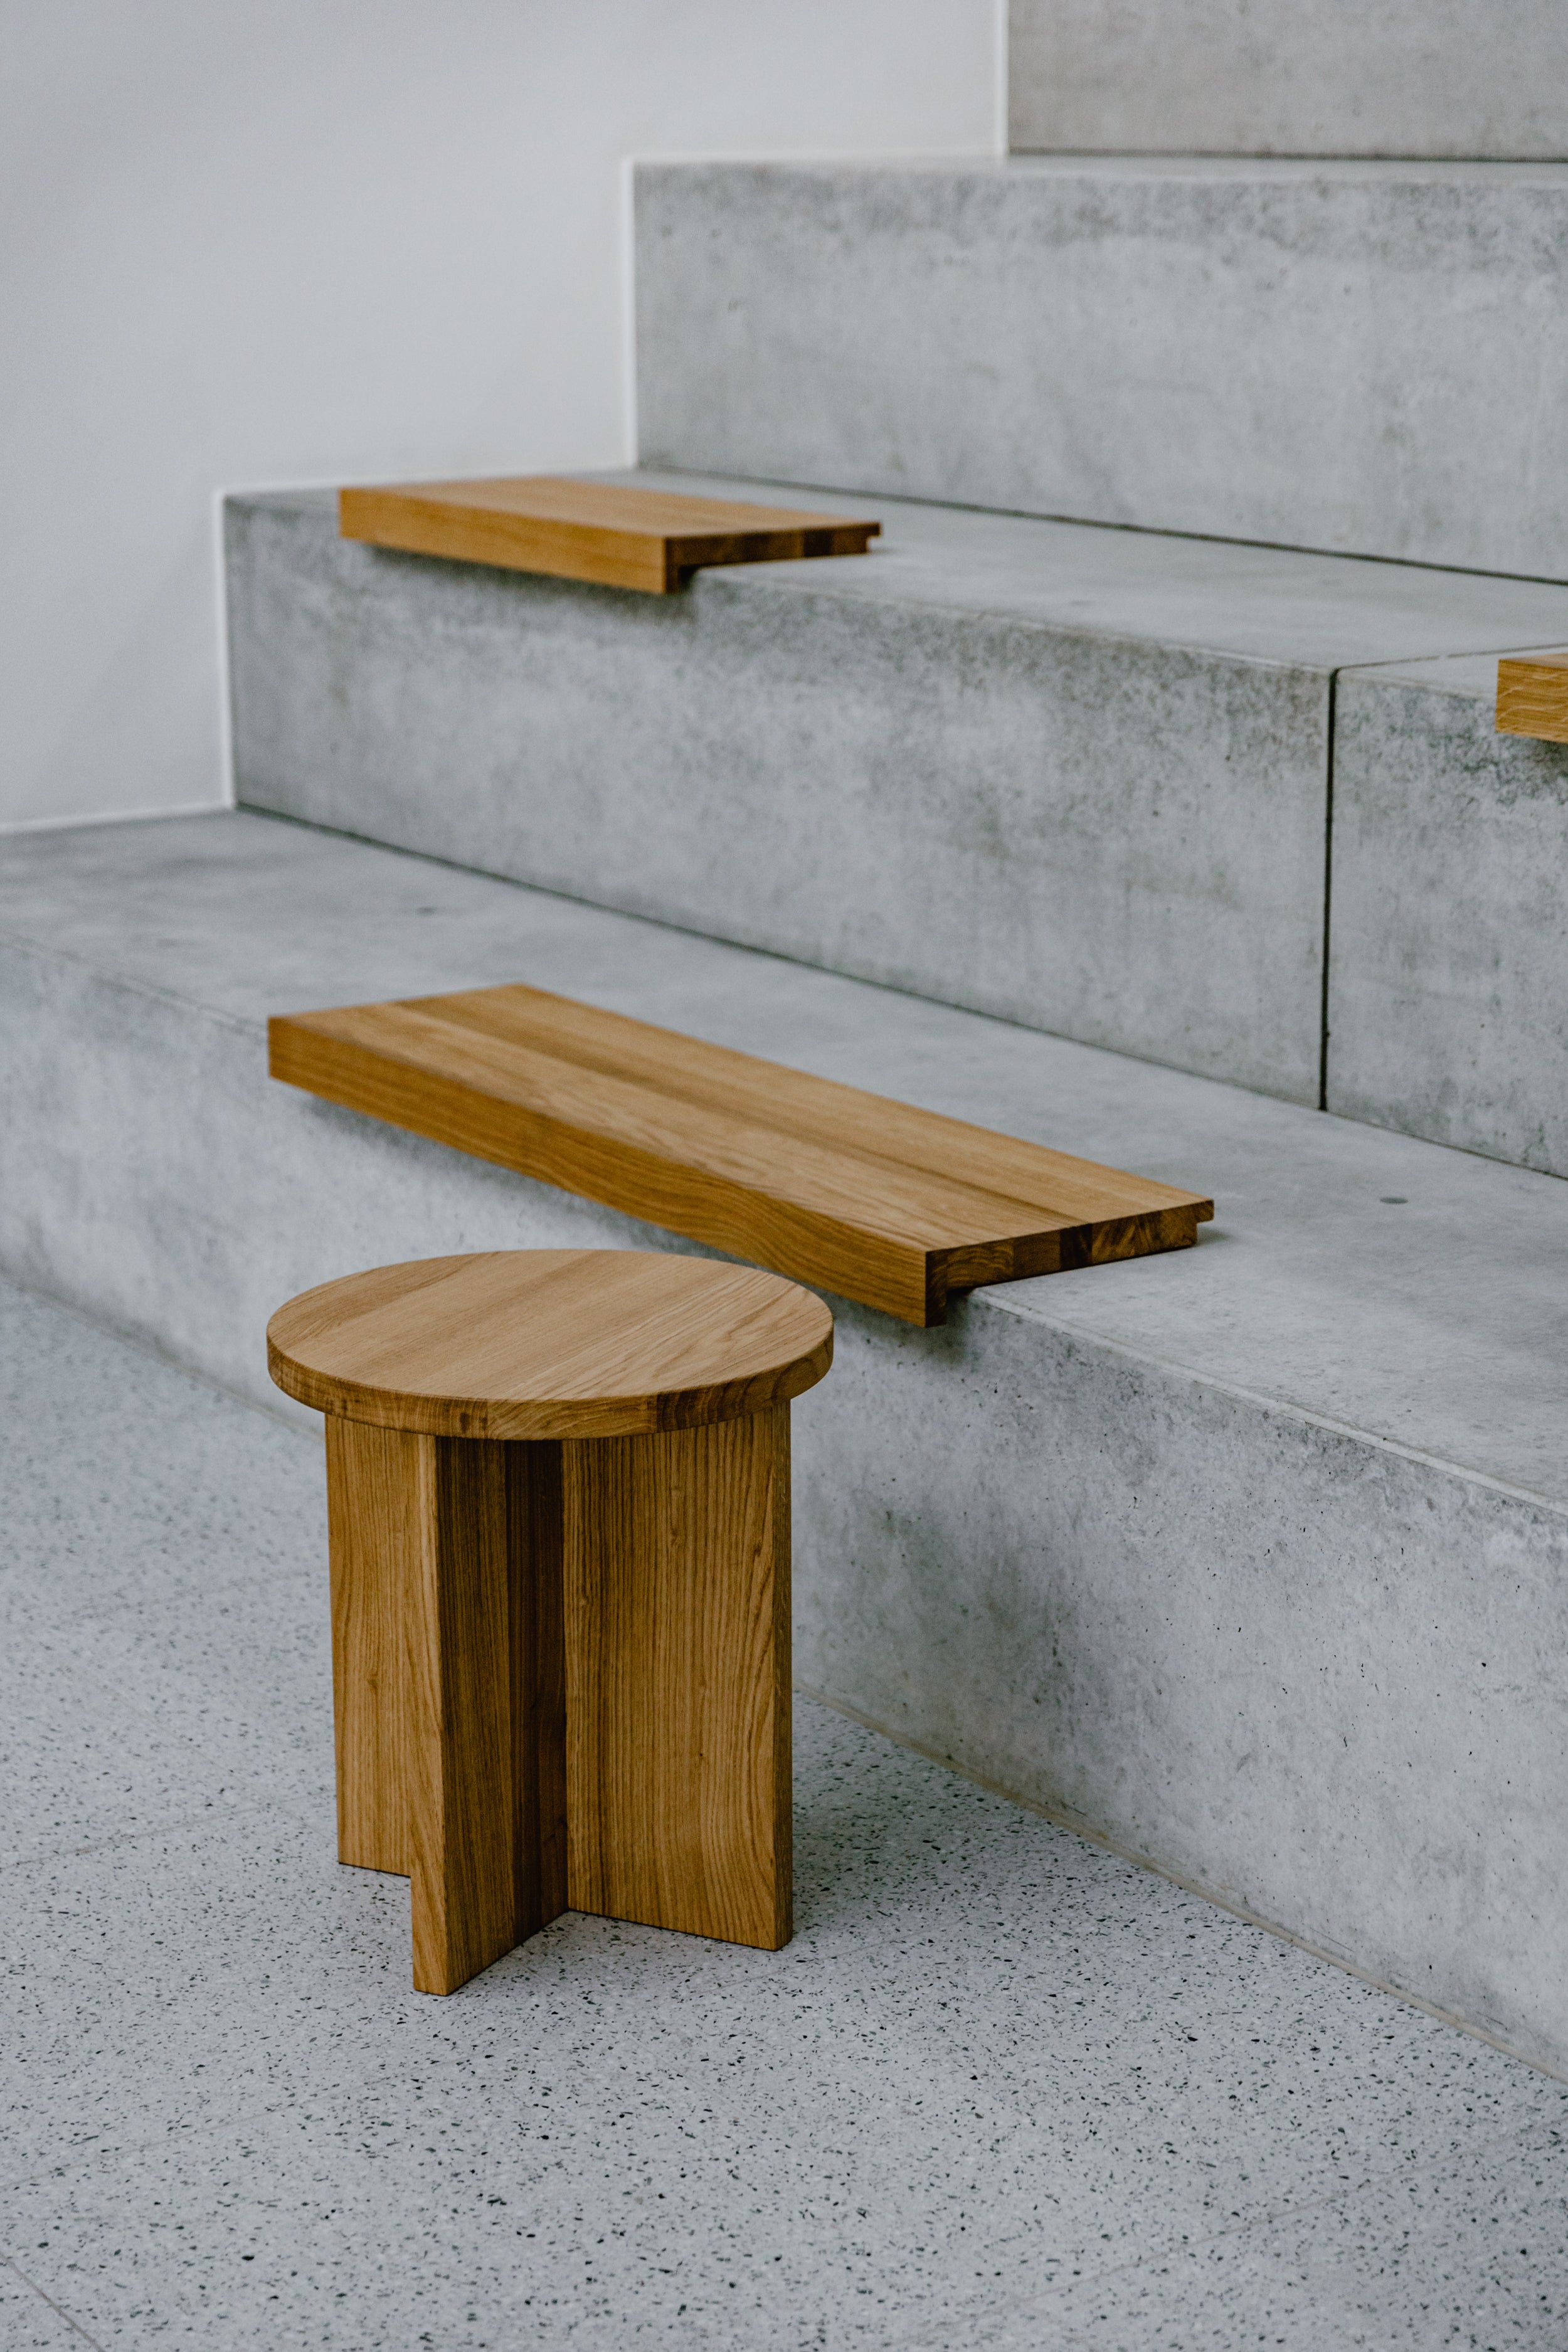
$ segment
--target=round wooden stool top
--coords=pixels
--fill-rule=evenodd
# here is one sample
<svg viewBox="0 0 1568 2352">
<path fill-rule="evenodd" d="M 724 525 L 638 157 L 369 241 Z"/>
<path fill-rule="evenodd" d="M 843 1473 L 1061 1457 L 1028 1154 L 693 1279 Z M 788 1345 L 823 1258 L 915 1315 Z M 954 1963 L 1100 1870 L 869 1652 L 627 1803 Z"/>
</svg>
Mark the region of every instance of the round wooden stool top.
<svg viewBox="0 0 1568 2352">
<path fill-rule="evenodd" d="M 816 1295 L 767 1272 L 682 1255 L 625 1251 L 539 1250 L 439 1257 L 395 1265 L 342 1278 L 300 1295 L 279 1309 L 268 1327 L 268 1365 L 273 1381 L 300 1402 L 354 1421 L 437 1435 L 509 1439 L 626 1435 L 729 1420 L 789 1400 L 819 1381 L 832 1362 L 832 1315 Z"/>
</svg>

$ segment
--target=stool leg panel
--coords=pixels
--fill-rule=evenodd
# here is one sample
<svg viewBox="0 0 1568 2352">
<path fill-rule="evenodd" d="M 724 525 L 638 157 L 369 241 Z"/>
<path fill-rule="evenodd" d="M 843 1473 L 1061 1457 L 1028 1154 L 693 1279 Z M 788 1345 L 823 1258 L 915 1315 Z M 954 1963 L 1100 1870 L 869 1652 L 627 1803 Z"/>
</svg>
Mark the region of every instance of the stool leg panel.
<svg viewBox="0 0 1568 2352">
<path fill-rule="evenodd" d="M 517 1941 L 521 1943 L 567 1908 L 565 1697 L 563 1605 L 563 1516 L 562 1451 L 559 1441 L 511 1442 L 504 1445 L 510 1556 L 510 1593 Z"/>
<path fill-rule="evenodd" d="M 326 1427 L 339 1854 L 342 1863 L 406 1875 L 411 1868 L 406 1802 L 406 1594 L 416 1574 L 420 1543 L 416 1438 L 397 1430 L 378 1428 L 329 1415 Z"/>
<path fill-rule="evenodd" d="M 793 1937 L 793 1672 L 791 1412 L 787 1402 L 766 1416 L 771 1424 L 772 1479 L 772 1538 L 774 1564 L 771 1664 L 771 1787 L 774 1843 L 773 1928 L 773 1949 L 784 1947 Z"/>
<path fill-rule="evenodd" d="M 638 1667 L 652 1647 L 652 1623 L 645 1624 L 637 1601 L 654 1602 L 638 1546 L 639 1502 L 656 1439 L 563 1442 L 563 1538 L 567 1749 L 568 1901 L 578 1912 L 647 1919 L 658 1910 L 657 1863 L 650 1844 L 621 1838 L 623 1824 L 654 1801 L 647 1780 L 649 1763 L 637 1737 L 646 1704 Z"/>
<path fill-rule="evenodd" d="M 791 1934 L 788 1405 L 726 1423 L 649 1436 L 563 1444 L 566 1616 L 569 1895 L 574 1908 L 774 1949 Z"/>
<path fill-rule="evenodd" d="M 421 1990 L 449 1993 L 513 1947 L 518 1938 L 512 1729 L 509 1533 L 505 1450 L 481 1440 L 418 1437 L 419 1570 L 409 1610 L 409 1808 L 415 1986 Z"/>
</svg>

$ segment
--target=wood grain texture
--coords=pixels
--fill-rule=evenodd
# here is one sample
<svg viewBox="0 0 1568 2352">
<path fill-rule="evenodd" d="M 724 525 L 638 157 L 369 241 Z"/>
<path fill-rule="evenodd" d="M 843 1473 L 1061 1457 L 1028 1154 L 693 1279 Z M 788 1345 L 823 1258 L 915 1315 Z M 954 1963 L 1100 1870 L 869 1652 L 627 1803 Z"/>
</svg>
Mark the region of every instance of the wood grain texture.
<svg viewBox="0 0 1568 2352">
<path fill-rule="evenodd" d="M 505 1444 L 509 1536 L 516 1921 L 515 1941 L 522 1942 L 567 1908 L 566 1718 L 563 1595 L 563 1514 L 562 1446 L 555 1441 Z"/>
<path fill-rule="evenodd" d="M 351 488 L 340 492 L 340 535 L 386 548 L 658 593 L 675 592 L 699 569 L 714 565 L 863 553 L 881 526 L 876 521 L 558 477 L 534 477 Z"/>
<path fill-rule="evenodd" d="M 407 1781 L 415 1987 L 447 1994 L 512 1948 L 519 1939 L 506 1460 L 502 1449 L 480 1441 L 416 1436 L 418 1506 L 424 1531 L 417 1580 L 409 1600 Z"/>
<path fill-rule="evenodd" d="M 494 1253 L 376 1269 L 325 1286 L 279 1309 L 268 1336 L 275 1378 L 326 1407 L 341 1859 L 410 1876 L 415 1985 L 450 1993 L 567 1906 L 776 1949 L 791 1934 L 789 1397 L 826 1369 L 832 1322 L 820 1300 L 756 1269 L 632 1252 Z M 541 1400 L 577 1435 L 516 1438 L 517 1411 Z M 651 1381 L 643 1406 L 678 1400 L 683 1418 L 627 1418 L 633 1375 Z"/>
<path fill-rule="evenodd" d="M 791 1824 L 788 1406 L 705 1428 L 564 1445 L 569 1898 L 573 1908 L 773 1949 L 791 1936 Z"/>
<path fill-rule="evenodd" d="M 494 1445 L 371 1427 L 331 1416 L 327 1424 L 340 1860 L 411 1878 L 416 1988 L 447 1993 L 560 1914 L 566 1903 L 564 1663 L 560 1446 L 552 1444 Z"/>
<path fill-rule="evenodd" d="M 1500 660 L 1496 719 L 1496 730 L 1557 743 L 1568 743 L 1568 655 Z"/>
<path fill-rule="evenodd" d="M 942 1322 L 951 1291 L 1190 1245 L 1213 1202 L 1173 1188 L 520 985 L 279 1017 L 269 1024 L 271 1074 L 306 1090 L 921 1325 Z"/>
<path fill-rule="evenodd" d="M 423 1540 L 417 1438 L 395 1429 L 369 1427 L 331 1416 L 326 1432 L 339 1858 L 343 1863 L 407 1876 L 412 1867 L 405 1792 L 407 1771 L 407 1596 L 417 1578 Z"/>
<path fill-rule="evenodd" d="M 616 1435 L 725 1420 L 800 1394 L 823 1376 L 832 1359 L 832 1315 L 816 1297 L 769 1273 L 672 1254 L 563 1250 L 489 1253 L 411 1262 L 344 1277 L 294 1298 L 274 1316 L 268 1330 L 269 1371 L 281 1389 L 318 1410 L 393 1428 L 480 1439 Z"/>
</svg>

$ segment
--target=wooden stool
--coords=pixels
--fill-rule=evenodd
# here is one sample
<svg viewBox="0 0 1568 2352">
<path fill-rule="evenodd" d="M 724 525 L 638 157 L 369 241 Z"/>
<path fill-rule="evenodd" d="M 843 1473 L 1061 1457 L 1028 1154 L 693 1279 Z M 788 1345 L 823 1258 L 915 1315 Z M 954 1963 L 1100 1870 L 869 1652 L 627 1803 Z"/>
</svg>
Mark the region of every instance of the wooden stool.
<svg viewBox="0 0 1568 2352">
<path fill-rule="evenodd" d="M 821 1380 L 832 1359 L 832 1317 L 816 1296 L 768 1273 L 684 1256 L 614 1251 L 535 1251 L 436 1258 L 377 1269 L 303 1293 L 268 1326 L 268 1369 L 279 1388 L 326 1414 L 340 1860 L 411 1877 L 415 1988 L 448 1993 L 569 1907 L 773 1949 L 791 1937 L 789 1400 Z"/>
</svg>

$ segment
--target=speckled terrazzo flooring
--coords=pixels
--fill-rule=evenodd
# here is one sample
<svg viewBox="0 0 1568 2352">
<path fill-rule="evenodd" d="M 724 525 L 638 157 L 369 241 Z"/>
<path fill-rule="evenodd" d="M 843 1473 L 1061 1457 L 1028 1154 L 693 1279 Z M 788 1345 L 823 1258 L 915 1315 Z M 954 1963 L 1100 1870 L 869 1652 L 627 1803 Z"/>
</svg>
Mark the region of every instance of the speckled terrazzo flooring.
<svg viewBox="0 0 1568 2352">
<path fill-rule="evenodd" d="M 807 1702 L 797 1703 L 797 1937 L 782 1955 L 758 1954 L 570 1916 L 445 2003 L 409 1990 L 406 1885 L 334 1863 L 321 1458 L 314 1443 L 46 1304 L 0 1286 L 0 1846 L 5 1928 L 0 2346 L 268 2347 L 736 2347 L 738 2352 L 951 2347 L 1568 2347 L 1568 2089 Z"/>
</svg>

